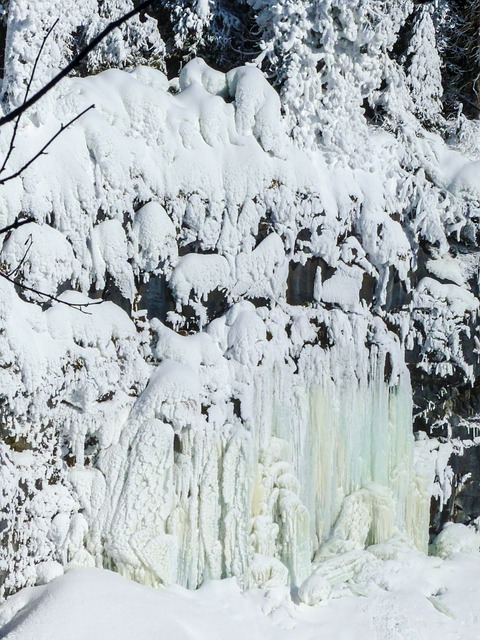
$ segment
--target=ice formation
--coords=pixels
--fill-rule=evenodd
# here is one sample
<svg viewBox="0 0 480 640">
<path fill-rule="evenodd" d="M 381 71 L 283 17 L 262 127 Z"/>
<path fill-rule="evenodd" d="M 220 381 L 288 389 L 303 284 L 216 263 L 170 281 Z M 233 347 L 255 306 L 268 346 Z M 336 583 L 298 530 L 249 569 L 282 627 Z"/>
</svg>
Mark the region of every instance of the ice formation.
<svg viewBox="0 0 480 640">
<path fill-rule="evenodd" d="M 178 583 L 194 589 L 206 579 L 235 575 L 244 586 L 301 585 L 307 601 L 320 600 L 335 576 L 335 562 L 356 572 L 355 552 L 400 534 L 424 551 L 427 547 L 432 465 L 414 466 L 411 385 L 403 354 L 403 335 L 370 309 L 374 289 L 380 307 L 388 305 L 388 271 L 394 269 L 406 289 L 413 256 L 409 237 L 394 217 L 388 194 L 397 188 L 398 168 L 385 166 L 387 185 L 367 171 L 327 166 L 320 152 L 299 151 L 285 131 L 277 95 L 257 68 L 248 66 L 223 74 L 194 59 L 173 84 L 160 71 L 139 67 L 130 72 L 111 70 L 90 78 L 66 80 L 43 127 L 26 118 L 20 132 L 39 147 L 59 122 L 93 102 L 97 108 L 65 133 L 60 143 L 0 193 L 3 227 L 21 212 L 36 219 L 6 236 L 1 258 L 25 284 L 74 304 L 106 300 L 80 310 L 55 303 L 39 307 L 37 294 L 22 296 L 7 282 L 1 284 L 3 432 L 1 475 L 6 550 L 2 558 L 5 591 L 46 580 L 61 567 L 103 566 L 150 585 Z M 477 300 L 461 286 L 457 267 L 441 256 L 428 267 L 432 276 L 452 277 L 449 285 L 425 276 L 415 290 L 420 309 L 432 298 L 447 305 L 453 318 L 476 312 Z M 20 148 L 13 161 L 20 164 L 30 151 Z M 379 156 L 393 143 L 387 135 Z"/>
<path fill-rule="evenodd" d="M 48 581 L 69 567 L 108 567 L 143 584 L 196 587 L 209 578 L 235 576 L 243 587 L 298 587 L 299 598 L 310 605 L 327 598 L 334 587 L 361 574 L 368 558 L 394 537 L 426 552 L 432 493 L 444 504 L 452 487 L 452 442 L 414 440 L 412 424 L 413 391 L 407 363 L 425 388 L 433 376 L 474 381 L 479 362 L 478 311 L 478 255 L 460 250 L 476 240 L 479 209 L 478 163 L 420 125 L 408 110 L 438 110 L 438 77 L 423 96 L 414 59 L 405 78 L 390 58 L 387 68 L 374 63 L 392 46 L 413 4 L 393 2 L 385 23 L 367 2 L 358 13 L 339 1 L 337 20 L 330 22 L 311 2 L 299 19 L 324 38 L 324 52 L 318 54 L 294 31 L 286 43 L 282 19 L 270 23 L 272 3 L 250 1 L 266 31 L 264 59 L 286 54 L 277 74 L 285 80 L 280 96 L 255 64 L 240 65 L 223 74 L 194 57 L 172 81 L 160 70 L 143 66 L 66 79 L 20 121 L 17 144 L 7 166 L 15 173 L 64 123 L 90 105 L 96 105 L 19 176 L 0 187 L 0 229 L 25 216 L 31 221 L 2 236 L 1 265 L 24 289 L 0 279 L 0 417 L 1 594 Z M 47 50 L 51 65 L 41 65 L 41 79 L 63 64 L 70 31 L 84 21 L 88 6 L 78 7 Z M 9 48 L 25 57 L 38 35 L 13 28 L 31 8 L 29 0 L 19 0 L 9 15 Z M 10 106 L 19 102 L 28 71 L 13 54 L 7 60 L 4 88 Z M 450 528 L 434 542 L 439 555 L 477 546 L 477 533 Z M 129 37 L 160 55 L 164 46 L 149 20 L 145 31 L 133 26 Z M 427 10 L 419 14 L 414 36 L 429 47 L 435 33 Z M 362 111 L 383 104 L 389 126 L 368 127 Z M 117 65 L 136 63 L 130 45 L 107 46 Z M 84 32 L 97 33 L 106 17 L 96 10 Z M 0 138 L 2 156 L 8 151 L 11 129 L 3 127 Z M 333 60 L 339 57 L 344 74 L 335 72 Z M 86 66 L 95 70 L 100 63 L 94 56 Z M 129 2 L 111 2 L 119 13 Z"/>
</svg>

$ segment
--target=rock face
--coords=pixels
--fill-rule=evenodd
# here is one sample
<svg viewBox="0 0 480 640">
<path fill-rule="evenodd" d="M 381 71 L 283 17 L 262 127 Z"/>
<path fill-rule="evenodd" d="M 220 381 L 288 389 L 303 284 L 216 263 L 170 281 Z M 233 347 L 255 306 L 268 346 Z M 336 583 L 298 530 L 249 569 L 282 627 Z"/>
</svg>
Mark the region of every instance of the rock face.
<svg viewBox="0 0 480 640">
<path fill-rule="evenodd" d="M 433 275 L 442 286 L 441 299 L 433 303 L 430 311 L 414 309 L 412 326 L 420 331 L 417 344 L 406 355 L 414 391 L 414 430 L 427 432 L 450 452 L 449 467 L 449 488 L 442 498 L 434 502 L 432 513 L 432 533 L 438 533 L 444 523 L 450 520 L 470 525 L 480 514 L 478 454 L 477 429 L 480 401 L 477 379 L 479 374 L 478 357 L 478 341 L 477 304 L 479 293 L 476 240 L 474 244 L 462 233 L 461 240 L 452 243 L 448 260 L 429 260 L 422 252 L 423 271 Z M 443 471 L 438 471 L 436 479 L 437 484 L 444 484 Z M 472 293 L 465 300 L 459 287 Z M 458 302 L 460 307 L 453 313 Z M 451 292 L 455 295 L 455 299 L 450 297 Z"/>
<path fill-rule="evenodd" d="M 386 117 L 381 126 L 370 126 L 352 98 L 355 117 L 341 136 L 339 122 L 348 122 L 341 97 L 356 96 L 364 84 L 363 71 L 389 51 L 408 8 L 395 7 L 386 26 L 392 33 L 354 30 L 359 15 L 348 11 L 333 23 L 333 52 L 353 43 L 344 71 L 352 74 L 352 96 L 339 81 L 328 55 L 317 73 L 332 84 L 332 102 L 310 103 L 308 90 L 294 103 L 286 87 L 279 95 L 256 66 L 246 65 L 220 73 L 198 58 L 188 62 L 175 80 L 148 66 L 67 80 L 23 125 L 18 163 L 50 137 L 50 130 L 95 102 L 96 108 L 62 134 L 56 147 L 0 190 L 1 228 L 25 214 L 33 219 L 3 237 L 1 268 L 17 282 L 0 281 L 1 484 L 2 594 L 48 579 L 52 567 L 103 566 L 150 585 L 177 583 L 194 588 L 207 578 L 236 576 L 243 585 L 295 585 L 305 600 L 320 601 L 341 572 L 358 570 L 364 548 L 399 535 L 424 551 L 428 547 L 430 500 L 434 496 L 433 530 L 452 518 L 469 525 L 479 514 L 476 442 L 470 432 L 477 414 L 479 256 L 476 245 L 480 214 L 477 162 L 408 115 L 408 92 L 395 101 L 386 89 L 374 98 L 400 110 L 401 134 Z M 308 135 L 294 118 L 303 99 L 308 123 L 319 122 Z M 407 92 L 402 66 L 390 70 Z M 381 65 L 373 76 L 381 86 Z M 313 130 L 321 137 L 307 145 Z M 356 55 L 362 64 L 349 66 Z"/>
</svg>

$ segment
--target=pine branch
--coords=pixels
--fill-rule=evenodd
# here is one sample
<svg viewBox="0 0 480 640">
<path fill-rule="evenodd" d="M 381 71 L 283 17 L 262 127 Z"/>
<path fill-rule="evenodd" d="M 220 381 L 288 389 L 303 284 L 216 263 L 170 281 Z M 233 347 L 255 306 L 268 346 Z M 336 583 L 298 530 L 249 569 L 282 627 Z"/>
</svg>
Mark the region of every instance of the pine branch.
<svg viewBox="0 0 480 640">
<path fill-rule="evenodd" d="M 152 4 L 159 2 L 161 0 L 145 0 L 129 12 L 116 20 L 108 24 L 106 28 L 91 41 L 79 54 L 52 79 L 30 98 L 21 105 L 0 119 L 0 127 L 14 120 L 36 103 L 72 71 L 77 68 L 80 64 L 98 44 L 99 44 L 114 30 Z"/>
<path fill-rule="evenodd" d="M 95 107 L 95 105 L 91 105 L 78 114 L 65 125 L 62 124 L 60 128 L 54 136 L 43 146 L 41 150 L 26 163 L 18 170 L 12 174 L 5 178 L 0 180 L 0 185 L 4 185 L 5 183 L 18 177 L 32 164 L 41 156 L 45 154 L 46 149 L 70 126 L 79 119 L 86 113 Z"/>
</svg>

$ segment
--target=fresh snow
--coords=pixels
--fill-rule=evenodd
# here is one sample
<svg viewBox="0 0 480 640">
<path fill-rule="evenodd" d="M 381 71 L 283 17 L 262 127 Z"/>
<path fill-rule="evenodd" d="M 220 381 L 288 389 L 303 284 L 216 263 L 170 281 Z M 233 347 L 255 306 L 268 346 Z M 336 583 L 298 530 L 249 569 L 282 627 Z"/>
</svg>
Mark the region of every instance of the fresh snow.
<svg viewBox="0 0 480 640">
<path fill-rule="evenodd" d="M 356 578 L 346 581 L 346 572 L 339 562 L 339 580 L 332 586 L 323 579 L 316 582 L 293 597 L 285 587 L 242 591 L 234 579 L 207 582 L 194 593 L 176 585 L 156 590 L 130 582 L 111 572 L 94 568 L 71 571 L 47 585 L 24 589 L 0 606 L 1 637 L 10 640 L 149 640 L 153 638 L 177 640 L 222 640 L 227 637 L 237 640 L 309 640 L 320 637 L 325 640 L 471 640 L 477 637 L 480 623 L 477 612 L 477 602 L 480 589 L 480 555 L 462 552 L 457 548 L 448 559 L 424 556 L 398 543 L 371 547 L 358 561 Z M 312 606 L 302 603 L 298 595 L 311 599 Z"/>
</svg>

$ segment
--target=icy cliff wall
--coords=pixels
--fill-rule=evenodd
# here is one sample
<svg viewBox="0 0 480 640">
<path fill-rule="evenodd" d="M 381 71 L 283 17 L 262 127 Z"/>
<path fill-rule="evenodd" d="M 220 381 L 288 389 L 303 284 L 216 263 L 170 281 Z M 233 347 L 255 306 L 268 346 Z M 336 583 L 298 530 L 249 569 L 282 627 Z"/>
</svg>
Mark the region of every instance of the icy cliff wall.
<svg viewBox="0 0 480 640">
<path fill-rule="evenodd" d="M 23 215 L 33 220 L 3 237 L 2 268 L 21 284 L 73 304 L 99 303 L 79 310 L 1 280 L 2 577 L 4 593 L 48 579 L 67 566 L 106 566 L 150 585 L 177 582 L 194 588 L 207 577 L 237 576 L 245 585 L 300 584 L 321 563 L 399 534 L 424 550 L 427 544 L 430 495 L 448 493 L 450 471 L 439 463 L 434 471 L 428 443 L 419 442 L 420 464 L 415 467 L 409 363 L 419 390 L 436 377 L 458 376 L 463 385 L 475 380 L 479 355 L 469 347 L 475 340 L 479 265 L 475 249 L 479 202 L 474 124 L 469 130 L 470 152 L 426 129 L 409 112 L 412 102 L 405 75 L 395 62 L 365 85 L 369 61 L 384 57 L 408 12 L 398 7 L 385 33 L 353 28 L 364 16 L 343 8 L 329 32 L 328 13 L 312 15 L 331 37 L 323 60 L 309 58 L 313 46 L 301 41 L 292 50 L 308 72 L 297 97 L 286 89 L 281 98 L 254 64 L 221 73 L 195 58 L 171 81 L 160 71 L 143 66 L 127 71 L 110 70 L 93 77 L 68 79 L 22 120 L 10 170 L 21 167 L 63 123 L 92 103 L 96 105 L 23 174 L 0 188 L 1 228 Z M 364 109 L 380 111 L 383 104 L 386 121 L 367 126 Z M 335 73 L 338 51 L 345 51 L 345 29 L 355 50 L 341 59 L 343 72 Z M 298 106 L 317 91 L 323 100 L 309 102 L 304 123 Z M 431 406 L 420 396 L 422 415 L 431 426 Z M 1 152 L 7 152 L 11 130 L 1 129 Z M 280 32 L 271 33 L 273 51 L 280 51 Z M 6 77 L 15 83 L 14 57 Z M 371 104 L 358 103 L 366 91 Z"/>
<path fill-rule="evenodd" d="M 321 156 L 298 151 L 284 131 L 278 98 L 259 70 L 247 66 L 222 75 L 196 59 L 184 68 L 179 80 L 170 84 L 161 72 L 141 67 L 130 73 L 110 70 L 94 78 L 68 81 L 42 127 L 26 120 L 21 134 L 39 145 L 62 118 L 94 101 L 96 109 L 65 134 L 57 148 L 1 192 L 5 226 L 22 211 L 37 220 L 12 231 L 4 240 L 2 258 L 8 270 L 17 269 L 21 283 L 75 304 L 101 297 L 112 300 L 79 310 L 57 303 L 42 305 L 42 296 L 3 283 L 3 445 L 3 556 L 6 590 L 34 581 L 62 566 L 107 565 L 140 581 L 156 584 L 176 581 L 194 588 L 206 577 L 237 576 L 246 584 L 299 583 L 310 574 L 312 559 L 344 552 L 402 533 L 424 549 L 427 541 L 429 489 L 414 470 L 410 386 L 400 339 L 371 308 L 374 282 L 386 259 L 405 279 L 411 252 L 405 232 L 384 207 L 384 192 L 376 177 L 367 172 L 327 168 Z M 31 152 L 20 148 L 16 161 L 20 163 Z M 369 233 L 372 225 L 383 230 L 376 238 Z"/>
</svg>

